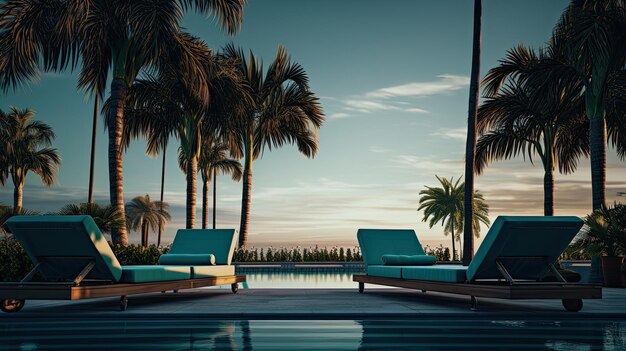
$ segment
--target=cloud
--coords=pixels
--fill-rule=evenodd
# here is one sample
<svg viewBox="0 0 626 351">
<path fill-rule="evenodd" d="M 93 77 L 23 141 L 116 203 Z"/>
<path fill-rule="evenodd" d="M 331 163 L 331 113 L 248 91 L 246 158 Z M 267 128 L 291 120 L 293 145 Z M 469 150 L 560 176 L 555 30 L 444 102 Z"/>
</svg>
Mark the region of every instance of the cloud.
<svg viewBox="0 0 626 351">
<path fill-rule="evenodd" d="M 461 89 L 469 85 L 470 79 L 466 76 L 462 76 L 446 74 L 436 76 L 440 80 L 423 82 L 415 82 L 379 89 L 375 91 L 367 93 L 365 97 L 374 98 L 386 99 L 394 97 L 412 97 L 414 98 L 442 94 Z"/>
<path fill-rule="evenodd" d="M 330 115 L 328 119 L 336 119 L 350 117 L 355 115 L 355 113 L 370 113 L 386 111 L 393 111 L 399 113 L 416 114 L 426 114 L 431 112 L 427 110 L 416 106 L 414 99 L 423 97 L 449 93 L 466 87 L 469 83 L 469 77 L 447 74 L 437 75 L 437 80 L 421 82 L 415 82 L 378 89 L 359 95 L 354 95 L 342 100 L 330 97 L 323 97 L 327 102 L 331 103 L 338 108 L 337 112 Z"/>
<path fill-rule="evenodd" d="M 370 146 L 369 149 L 370 152 L 380 154 L 386 154 L 391 152 L 392 150 L 386 148 L 375 146 Z"/>
<path fill-rule="evenodd" d="M 430 135 L 443 137 L 449 139 L 466 140 L 467 134 L 467 129 L 465 128 L 442 128 L 437 131 Z"/>
</svg>

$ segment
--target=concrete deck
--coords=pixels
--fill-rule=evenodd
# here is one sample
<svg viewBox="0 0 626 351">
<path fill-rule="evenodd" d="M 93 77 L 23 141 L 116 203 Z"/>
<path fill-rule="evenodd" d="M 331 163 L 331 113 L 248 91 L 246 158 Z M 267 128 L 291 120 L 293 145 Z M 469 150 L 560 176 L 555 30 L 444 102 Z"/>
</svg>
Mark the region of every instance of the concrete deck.
<svg viewBox="0 0 626 351">
<path fill-rule="evenodd" d="M 366 286 L 365 294 L 359 294 L 356 289 L 240 289 L 237 294 L 230 293 L 230 289 L 200 289 L 184 291 L 129 296 L 128 311 L 119 312 L 119 299 L 111 298 L 75 301 L 28 301 L 20 313 L 0 313 L 0 318 L 61 317 L 109 317 L 120 318 L 147 317 L 183 317 L 268 319 L 338 319 L 447 317 L 460 316 L 464 318 L 499 317 L 508 318 L 518 316 L 530 317 L 571 318 L 626 318 L 626 289 L 604 288 L 604 299 L 585 300 L 583 310 L 577 313 L 565 312 L 560 300 L 519 300 L 479 299 L 479 311 L 469 310 L 469 297 L 402 289 L 378 289 Z"/>
</svg>

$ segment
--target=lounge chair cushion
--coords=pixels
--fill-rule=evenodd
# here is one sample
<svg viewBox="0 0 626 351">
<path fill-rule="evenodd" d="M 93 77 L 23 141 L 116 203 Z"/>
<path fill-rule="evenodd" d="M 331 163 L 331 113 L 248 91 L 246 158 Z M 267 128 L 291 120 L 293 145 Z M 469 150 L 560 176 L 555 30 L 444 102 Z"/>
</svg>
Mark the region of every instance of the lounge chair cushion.
<svg viewBox="0 0 626 351">
<path fill-rule="evenodd" d="M 479 279 L 494 279 L 503 278 L 496 265 L 496 259 L 504 257 L 519 257 L 514 260 L 502 260 L 503 264 L 515 279 L 522 279 L 539 280 L 546 267 L 545 263 L 541 260 L 518 259 L 521 257 L 544 257 L 547 262 L 554 263 L 576 235 L 584 224 L 580 218 L 571 216 L 499 216 L 494 222 L 468 268 L 467 273 L 468 280 L 473 281 Z"/>
<path fill-rule="evenodd" d="M 436 259 L 434 256 L 424 255 L 383 255 L 382 260 L 386 266 L 428 266 L 436 264 Z"/>
<path fill-rule="evenodd" d="M 214 277 L 235 275 L 235 266 L 231 265 L 224 265 L 204 266 L 200 266 L 194 265 L 196 266 L 191 266 L 191 276 L 193 279 L 202 278 Z"/>
<path fill-rule="evenodd" d="M 432 266 L 408 266 L 402 267 L 402 278 L 405 279 L 431 281 L 453 283 L 460 283 L 466 281 L 466 275 L 467 267 L 459 265 L 436 265 Z"/>
<path fill-rule="evenodd" d="M 91 216 L 82 215 L 62 216 L 14 216 L 7 221 L 7 225 L 15 237 L 21 244 L 34 264 L 46 262 L 41 268 L 47 277 L 63 280 L 73 280 L 90 260 L 96 264 L 85 278 L 93 279 L 110 280 L 117 283 L 122 274 L 122 268 L 104 237 Z"/>
<path fill-rule="evenodd" d="M 122 276 L 120 281 L 126 283 L 138 283 L 153 282 L 191 279 L 191 268 L 188 266 L 172 266 L 150 265 L 138 265 L 136 266 L 122 266 Z"/>
<path fill-rule="evenodd" d="M 237 242 L 238 236 L 234 229 L 182 229 L 177 231 L 174 241 L 170 249 L 169 254 L 213 254 L 215 257 L 215 264 L 220 265 L 230 265 L 235 246 Z"/>
<path fill-rule="evenodd" d="M 160 256 L 159 260 L 159 264 L 164 265 L 215 265 L 215 256 L 212 254 L 165 254 Z"/>
<path fill-rule="evenodd" d="M 387 254 L 404 255 L 426 255 L 420 244 L 414 231 L 410 230 L 382 229 L 359 229 L 357 235 L 358 240 L 362 255 L 365 265 L 383 265 L 382 256 Z"/>
<path fill-rule="evenodd" d="M 393 278 L 402 278 L 402 267 L 398 266 L 371 265 L 367 266 L 367 275 L 374 276 Z"/>
</svg>

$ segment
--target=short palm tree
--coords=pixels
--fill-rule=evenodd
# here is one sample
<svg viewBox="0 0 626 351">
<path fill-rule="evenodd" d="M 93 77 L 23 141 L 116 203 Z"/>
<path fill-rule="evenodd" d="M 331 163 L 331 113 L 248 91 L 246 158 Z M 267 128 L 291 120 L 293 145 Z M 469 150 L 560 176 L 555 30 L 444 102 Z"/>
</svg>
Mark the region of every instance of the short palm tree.
<svg viewBox="0 0 626 351">
<path fill-rule="evenodd" d="M 134 198 L 126 204 L 126 215 L 128 219 L 128 227 L 132 230 L 141 232 L 141 244 L 144 248 L 148 246 L 149 238 L 149 230 L 157 231 L 160 226 L 163 231 L 165 226 L 171 218 L 169 211 L 169 204 L 158 201 L 152 201 L 147 193 L 145 196 L 139 196 Z"/>
<path fill-rule="evenodd" d="M 265 148 L 270 150 L 288 144 L 296 144 L 300 152 L 308 157 L 314 157 L 318 149 L 318 137 L 317 132 L 325 118 L 317 98 L 309 87 L 309 79 L 305 71 L 299 64 L 292 62 L 284 47 L 279 47 L 275 58 L 264 75 L 263 65 L 251 51 L 247 60 L 243 50 L 228 45 L 224 51 L 226 57 L 238 63 L 237 70 L 249 89 L 252 102 L 241 106 L 235 116 L 218 116 L 220 134 L 232 151 L 235 157 L 244 159 L 244 169 L 239 244 L 245 247 L 248 237 L 252 190 L 252 164 L 262 153 Z"/>
<path fill-rule="evenodd" d="M 449 179 L 436 176 L 442 187 L 432 187 L 426 186 L 426 190 L 420 191 L 420 195 L 418 211 L 423 211 L 423 222 L 428 221 L 430 229 L 440 221 L 444 228 L 444 235 L 451 234 L 453 260 L 457 260 L 455 241 L 460 241 L 460 236 L 464 223 L 464 183 L 460 183 L 460 177 L 455 183 L 453 178 Z M 482 195 L 477 191 L 474 192 L 474 202 L 473 233 L 478 238 L 480 234 L 480 224 L 489 225 L 490 221 L 488 217 L 488 212 L 489 208 Z"/>
<path fill-rule="evenodd" d="M 30 216 L 39 214 L 38 212 L 29 210 L 22 208 L 15 209 L 14 207 L 2 205 L 0 203 L 0 232 L 6 234 L 11 234 L 6 223 L 8 219 L 14 216 L 28 215 Z"/>
<path fill-rule="evenodd" d="M 116 228 L 125 225 L 124 217 L 124 213 L 119 212 L 116 208 L 110 205 L 101 205 L 94 203 L 82 203 L 78 204 L 69 204 L 61 208 L 58 212 L 53 213 L 59 215 L 90 215 L 100 230 L 105 233 L 111 233 Z"/>
<path fill-rule="evenodd" d="M 203 56 L 197 56 L 195 39 L 181 30 L 185 10 L 194 10 L 199 13 L 218 17 L 222 27 L 231 35 L 241 26 L 246 0 L 165 0 L 161 1 L 143 0 L 88 0 L 84 1 L 56 0 L 34 2 L 29 0 L 14 0 L 0 4 L 0 87 L 4 90 L 21 85 L 38 77 L 41 68 L 47 71 L 59 71 L 71 67 L 81 67 L 79 87 L 102 97 L 105 92 L 105 86 L 110 80 L 110 95 L 104 106 L 105 120 L 109 135 L 109 179 L 111 205 L 124 212 L 122 135 L 124 128 L 124 112 L 129 88 L 140 72 L 158 70 L 172 66 L 182 67 L 185 75 L 181 78 L 194 87 L 194 91 L 207 98 L 206 79 Z M 127 245 L 126 227 L 124 226 L 112 232 L 113 242 Z"/>
<path fill-rule="evenodd" d="M 237 160 L 229 158 L 230 151 L 226 145 L 222 143 L 216 142 L 211 138 L 204 138 L 202 142 L 202 150 L 200 154 L 198 165 L 203 183 L 202 198 L 202 229 L 208 229 L 208 190 L 209 184 L 213 179 L 213 229 L 216 229 L 216 199 L 217 177 L 218 173 L 226 174 L 230 174 L 234 181 L 239 181 L 242 176 L 242 168 L 241 163 Z"/>
<path fill-rule="evenodd" d="M 4 185 L 9 174 L 14 185 L 14 199 L 13 206 L 15 210 L 22 207 L 23 188 L 26 176 L 29 172 L 36 174 L 45 186 L 50 186 L 55 182 L 61 158 L 56 149 L 49 147 L 54 139 L 55 134 L 50 126 L 44 123 L 32 120 L 36 113 L 29 109 L 19 109 L 11 106 L 9 114 L 0 110 L 0 154 L 0 185 Z"/>
<path fill-rule="evenodd" d="M 533 75 L 540 75 L 545 78 L 540 72 L 533 70 L 515 75 L 509 75 L 505 83 L 501 85 L 496 93 L 486 98 L 479 110 L 477 130 L 480 136 L 476 153 L 476 172 L 481 174 L 492 161 L 511 158 L 521 155 L 533 162 L 533 157 L 539 156 L 544 170 L 544 216 L 554 215 L 554 171 L 557 166 L 562 174 L 572 173 L 576 168 L 580 157 L 589 154 L 588 123 L 585 115 L 584 101 L 580 94 L 581 85 L 562 86 L 559 82 L 547 82 Z M 501 61 L 503 65 L 515 65 L 519 67 L 529 67 L 537 64 L 547 56 L 545 52 L 536 53 L 521 45 L 509 51 L 505 60 Z M 489 71 L 486 82 L 491 82 L 490 78 L 496 75 L 501 65 Z M 545 86 L 540 88 L 535 84 L 541 84 Z"/>
</svg>

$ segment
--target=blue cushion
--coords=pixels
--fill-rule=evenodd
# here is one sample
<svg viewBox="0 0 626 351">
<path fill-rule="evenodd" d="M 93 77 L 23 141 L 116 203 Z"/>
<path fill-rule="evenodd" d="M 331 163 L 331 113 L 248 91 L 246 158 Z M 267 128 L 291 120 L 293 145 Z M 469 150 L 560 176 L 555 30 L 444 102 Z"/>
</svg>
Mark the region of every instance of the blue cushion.
<svg viewBox="0 0 626 351">
<path fill-rule="evenodd" d="M 219 265 L 229 265 L 237 242 L 238 236 L 234 229 L 182 229 L 177 231 L 174 241 L 170 249 L 169 254 L 213 254 L 215 257 L 215 263 Z"/>
<path fill-rule="evenodd" d="M 139 283 L 178 280 L 191 279 L 191 268 L 188 266 L 171 266 L 149 265 L 144 266 L 140 265 L 135 266 L 122 266 L 122 273 L 121 282 L 130 283 Z"/>
<path fill-rule="evenodd" d="M 479 279 L 494 279 L 503 278 L 496 266 L 496 259 L 504 257 L 545 257 L 545 260 L 554 263 L 558 257 L 566 248 L 583 226 L 583 222 L 580 218 L 571 216 L 499 216 L 494 222 L 468 268 L 467 273 L 468 280 L 473 281 Z M 508 271 L 512 274 L 513 278 L 539 280 L 546 267 L 545 263 L 540 260 L 523 260 L 518 259 L 503 261 Z"/>
<path fill-rule="evenodd" d="M 401 278 L 402 274 L 402 267 L 398 266 L 371 265 L 367 266 L 367 275 L 372 276 L 386 277 L 393 278 Z"/>
<path fill-rule="evenodd" d="M 436 264 L 436 259 L 434 256 L 424 255 L 383 255 L 382 260 L 386 266 L 428 266 Z"/>
<path fill-rule="evenodd" d="M 159 257 L 159 264 L 164 265 L 215 265 L 215 256 L 212 254 L 164 254 Z"/>
<path fill-rule="evenodd" d="M 91 216 L 83 215 L 60 215 L 58 216 L 14 216 L 7 221 L 7 225 L 15 237 L 21 244 L 34 264 L 45 262 L 47 263 L 41 266 L 47 276 L 56 278 L 73 280 L 89 261 L 94 261 L 95 265 L 85 278 L 118 281 L 122 274 L 122 268 L 106 240 Z"/>
<path fill-rule="evenodd" d="M 402 267 L 402 278 L 405 279 L 431 281 L 453 283 L 460 283 L 466 281 L 466 275 L 467 267 L 460 265 L 436 265 L 432 266 L 418 266 Z"/>
<path fill-rule="evenodd" d="M 358 240 L 362 255 L 365 265 L 383 265 L 382 256 L 387 254 L 404 255 L 426 255 L 413 230 L 376 229 L 359 229 L 357 235 Z"/>
</svg>

